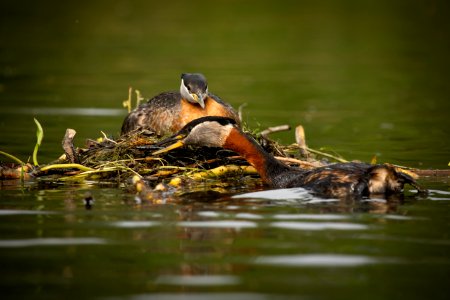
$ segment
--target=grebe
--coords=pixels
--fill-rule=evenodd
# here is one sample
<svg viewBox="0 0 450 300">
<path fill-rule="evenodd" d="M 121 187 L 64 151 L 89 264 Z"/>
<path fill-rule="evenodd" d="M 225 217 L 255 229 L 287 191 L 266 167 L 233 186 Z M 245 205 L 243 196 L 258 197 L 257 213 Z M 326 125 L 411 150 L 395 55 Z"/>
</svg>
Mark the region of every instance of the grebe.
<svg viewBox="0 0 450 300">
<path fill-rule="evenodd" d="M 172 144 L 163 149 L 154 152 L 155 155 L 160 154 L 185 145 L 190 145 L 214 147 L 220 147 L 237 152 L 255 168 L 265 183 L 274 188 L 302 187 L 319 196 L 330 198 L 342 198 L 351 197 L 358 198 L 371 195 L 386 195 L 399 192 L 403 189 L 404 184 L 409 184 L 422 191 L 413 178 L 405 173 L 399 172 L 391 165 L 372 165 L 364 163 L 338 163 L 310 170 L 295 168 L 285 165 L 266 152 L 255 140 L 241 131 L 234 120 L 221 117 L 205 117 L 193 121 L 188 124 L 176 134 L 162 141 L 158 145 Z"/>
<path fill-rule="evenodd" d="M 128 114 L 123 123 L 121 130 L 122 135 L 132 131 L 146 129 L 154 132 L 159 135 L 171 134 L 176 132 L 189 122 L 195 119 L 206 116 L 222 116 L 227 117 L 239 122 L 239 118 L 237 112 L 228 104 L 223 101 L 218 97 L 208 92 L 208 86 L 207 81 L 204 75 L 197 73 L 185 73 L 181 75 L 181 83 L 179 92 L 164 92 L 152 98 Z"/>
</svg>

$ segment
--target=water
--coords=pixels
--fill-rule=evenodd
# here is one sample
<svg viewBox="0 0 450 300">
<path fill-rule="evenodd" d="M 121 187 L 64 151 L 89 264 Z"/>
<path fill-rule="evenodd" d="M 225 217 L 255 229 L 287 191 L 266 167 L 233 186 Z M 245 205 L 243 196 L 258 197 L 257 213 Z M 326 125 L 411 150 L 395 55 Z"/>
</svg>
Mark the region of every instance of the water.
<svg viewBox="0 0 450 300">
<path fill-rule="evenodd" d="M 92 1 L 82 5 L 47 0 L 38 4 L 3 1 L 0 7 L 0 149 L 26 160 L 32 153 L 35 141 L 34 116 L 43 124 L 45 135 L 38 157 L 40 163 L 50 162 L 62 153 L 60 143 L 66 128 L 77 129 L 76 145 L 82 146 L 85 139 L 106 135 L 117 136 L 126 111 L 120 107 L 131 85 L 149 97 L 162 91 L 177 89 L 181 72 L 201 71 L 208 77 L 210 90 L 237 107 L 245 102 L 244 119 L 253 128 L 285 124 L 305 126 L 308 146 L 337 153 L 347 158 L 368 161 L 376 154 L 378 161 L 423 168 L 447 168 L 449 152 L 449 49 L 448 4 L 444 2 L 392 1 L 283 1 L 176 1 L 170 5 L 145 1 Z M 417 196 L 408 186 L 403 199 L 374 199 L 351 202 L 315 198 L 301 189 L 266 191 L 256 191 L 242 187 L 223 192 L 168 195 L 160 205 L 140 201 L 123 185 L 88 182 L 79 185 L 10 181 L 0 182 L 0 226 L 1 290 L 4 298 L 181 299 L 259 299 L 326 298 L 349 299 L 447 298 L 450 268 L 449 215 L 450 192 L 447 178 L 421 178 L 420 183 L 431 190 L 428 196 Z M 285 144 L 293 141 L 293 132 L 273 135 Z M 83 200 L 89 191 L 96 199 L 90 208 Z"/>
<path fill-rule="evenodd" d="M 64 186 L 56 189 L 52 187 L 3 189 L 0 216 L 0 251 L 2 259 L 2 293 L 10 298 L 58 298 L 62 295 L 67 298 L 126 299 L 153 297 L 167 299 L 185 299 L 180 295 L 188 293 L 193 297 L 217 298 L 236 297 L 246 299 L 289 299 L 299 297 L 349 299 L 363 296 L 372 299 L 406 297 L 419 299 L 430 296 L 443 299 L 449 294 L 447 286 L 450 266 L 448 233 L 450 193 L 433 189 L 428 198 L 418 198 L 408 191 L 406 198 L 398 202 L 375 199 L 352 203 L 314 198 L 300 189 L 279 190 L 277 194 L 286 197 L 272 197 L 273 191 L 244 194 L 236 196 L 224 195 L 214 201 L 193 201 L 188 197 L 175 198 L 169 203 L 162 205 L 136 202 L 132 194 L 113 188 L 98 188 L 94 186 Z M 84 195 L 87 190 L 93 194 L 95 201 L 90 209 L 86 209 Z"/>
</svg>

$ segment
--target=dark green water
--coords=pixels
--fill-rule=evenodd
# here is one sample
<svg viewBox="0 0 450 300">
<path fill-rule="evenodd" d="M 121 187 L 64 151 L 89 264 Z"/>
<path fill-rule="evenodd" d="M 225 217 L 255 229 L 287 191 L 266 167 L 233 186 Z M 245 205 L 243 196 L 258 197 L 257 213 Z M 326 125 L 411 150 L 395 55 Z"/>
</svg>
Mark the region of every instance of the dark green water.
<svg viewBox="0 0 450 300">
<path fill-rule="evenodd" d="M 188 1 L 159 2 L 145 1 L 93 1 L 81 3 L 1 1 L 0 9 L 0 149 L 26 160 L 32 153 L 35 141 L 34 116 L 43 124 L 45 135 L 39 154 L 39 163 L 49 162 L 61 154 L 60 142 L 67 127 L 77 129 L 77 145 L 83 145 L 85 139 L 101 136 L 100 131 L 117 137 L 125 112 L 121 107 L 131 85 L 149 98 L 162 91 L 178 89 L 180 72 L 202 72 L 208 77 L 210 90 L 237 107 L 245 102 L 244 119 L 254 128 L 285 124 L 305 126 L 309 147 L 337 152 L 348 159 L 370 160 L 375 154 L 379 161 L 423 168 L 446 168 L 449 162 L 450 60 L 450 11 L 446 1 Z M 420 183 L 432 191 L 428 197 L 417 197 L 408 189 L 404 200 L 374 200 L 355 203 L 325 202 L 297 190 L 295 194 L 279 191 L 261 196 L 230 198 L 247 191 L 242 189 L 224 194 L 169 196 L 165 205 L 140 204 L 123 186 L 106 186 L 90 183 L 83 185 L 48 185 L 38 182 L 2 182 L 0 186 L 0 288 L 5 298 L 32 298 L 161 299 L 250 299 L 307 298 L 314 299 L 447 298 L 450 275 L 449 184 L 446 178 L 423 178 Z M 96 198 L 91 210 L 86 209 L 83 199 L 87 190 Z M 285 143 L 293 142 L 293 132 L 273 136 Z"/>
</svg>

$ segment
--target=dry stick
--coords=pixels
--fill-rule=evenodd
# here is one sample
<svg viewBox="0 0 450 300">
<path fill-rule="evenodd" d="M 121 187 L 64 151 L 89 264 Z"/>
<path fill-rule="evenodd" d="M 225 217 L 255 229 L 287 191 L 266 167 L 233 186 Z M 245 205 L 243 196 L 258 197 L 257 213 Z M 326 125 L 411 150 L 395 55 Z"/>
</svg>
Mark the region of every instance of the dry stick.
<svg viewBox="0 0 450 300">
<path fill-rule="evenodd" d="M 310 152 L 323 156 L 334 159 L 335 160 L 343 163 L 347 163 L 348 161 L 344 159 L 330 154 L 313 149 L 312 149 L 308 147 L 306 149 Z"/>
<path fill-rule="evenodd" d="M 66 155 L 67 159 L 72 163 L 79 163 L 79 160 L 74 149 L 73 142 L 74 136 L 76 135 L 76 131 L 73 129 L 68 128 L 62 141 L 62 146 Z"/>
<path fill-rule="evenodd" d="M 304 167 L 310 167 L 315 168 L 320 167 L 323 165 L 317 162 L 313 163 L 312 162 L 304 161 L 293 158 L 284 157 L 276 156 L 275 158 L 280 161 L 285 162 L 297 164 Z"/>
<path fill-rule="evenodd" d="M 337 157 L 333 155 L 316 150 L 307 147 L 306 142 L 305 132 L 303 127 L 302 125 L 298 125 L 295 130 L 295 137 L 297 145 L 301 148 L 300 149 L 301 153 L 304 154 L 309 155 L 308 151 L 323 156 L 334 159 L 334 160 L 345 163 L 349 161 L 342 158 Z"/>
<path fill-rule="evenodd" d="M 290 130 L 290 126 L 288 125 L 282 125 L 278 126 L 270 127 L 264 130 L 260 133 L 263 138 L 267 138 L 268 135 L 275 132 L 278 132 Z"/>
<path fill-rule="evenodd" d="M 308 157 L 309 155 L 306 144 L 306 140 L 304 128 L 302 125 L 298 125 L 295 130 L 295 139 L 300 148 L 300 153 L 304 156 Z"/>
<path fill-rule="evenodd" d="M 5 166 L 0 165 L 0 180 L 9 179 L 23 179 L 21 178 L 28 179 L 30 176 L 30 171 L 32 170 L 32 166 L 28 164 L 23 164 L 16 168 L 12 168 Z"/>
<path fill-rule="evenodd" d="M 416 169 L 412 169 L 412 171 L 418 175 L 423 176 L 450 176 L 450 170 L 448 169 L 429 170 Z"/>
<path fill-rule="evenodd" d="M 244 103 L 240 105 L 238 109 L 238 117 L 240 122 L 242 122 L 243 119 L 242 114 L 243 108 L 247 106 L 247 103 Z"/>
<path fill-rule="evenodd" d="M 102 131 L 100 131 L 104 137 L 104 141 L 105 140 L 114 144 L 118 144 L 117 142 L 113 140 L 108 138 L 106 134 Z"/>
</svg>

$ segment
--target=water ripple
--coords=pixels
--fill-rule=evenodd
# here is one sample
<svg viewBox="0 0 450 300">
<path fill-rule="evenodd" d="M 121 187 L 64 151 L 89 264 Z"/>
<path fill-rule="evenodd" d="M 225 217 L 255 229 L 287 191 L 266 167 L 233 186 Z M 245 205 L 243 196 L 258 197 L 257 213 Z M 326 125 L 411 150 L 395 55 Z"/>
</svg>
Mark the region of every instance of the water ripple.
<svg viewBox="0 0 450 300">
<path fill-rule="evenodd" d="M 435 190 L 432 189 L 428 191 L 429 193 L 428 199 L 434 201 L 450 201 L 450 198 L 448 197 L 450 194 L 450 192 L 449 191 Z"/>
<path fill-rule="evenodd" d="M 45 107 L 29 107 L 25 108 L 4 108 L 2 111 L 3 114 L 12 114 L 35 115 L 55 115 L 59 116 L 63 115 L 76 116 L 121 116 L 126 114 L 124 109 L 102 108 L 85 108 L 75 107 L 71 108 Z"/>
<path fill-rule="evenodd" d="M 100 238 L 38 238 L 34 239 L 28 239 L 6 240 L 0 240 L 0 248 L 16 248 L 23 247 L 44 246 L 55 246 L 78 245 L 96 245 L 107 244 L 107 240 Z"/>
<path fill-rule="evenodd" d="M 382 259 L 360 255 L 346 255 L 324 254 L 311 254 L 309 255 L 294 255 L 262 256 L 255 259 L 254 263 L 257 264 L 273 265 L 299 267 L 297 266 L 311 267 L 351 267 L 389 262 L 391 263 L 397 261 L 390 259 Z"/>
<path fill-rule="evenodd" d="M 232 198 L 255 198 L 259 199 L 278 200 L 307 200 L 312 198 L 312 195 L 306 190 L 302 188 L 290 188 L 288 189 L 281 189 L 267 190 L 261 191 L 242 194 L 233 196 Z"/>
<path fill-rule="evenodd" d="M 143 228 L 156 226 L 160 225 L 160 222 L 152 221 L 116 221 L 118 222 L 113 222 L 112 221 L 111 226 L 121 228 Z"/>
<path fill-rule="evenodd" d="M 199 216 L 206 217 L 216 218 L 221 216 L 221 214 L 214 211 L 202 211 L 197 213 Z"/>
<path fill-rule="evenodd" d="M 338 230 L 365 230 L 370 228 L 366 225 L 351 223 L 325 222 L 275 222 L 270 224 L 270 226 L 278 228 L 286 229 L 305 230 L 327 230 L 331 229 Z"/>
<path fill-rule="evenodd" d="M 0 216 L 15 215 L 35 215 L 50 214 L 54 214 L 54 212 L 47 211 L 29 210 L 0 210 Z"/>
<path fill-rule="evenodd" d="M 236 218 L 245 219 L 260 219 L 264 218 L 260 215 L 249 213 L 239 213 L 235 215 Z"/>
<path fill-rule="evenodd" d="M 155 300 L 225 300 L 234 299 L 257 300 L 279 299 L 294 299 L 290 297 L 288 298 L 286 296 L 273 294 L 269 297 L 268 295 L 255 293 L 239 293 L 225 292 L 223 293 L 218 292 L 214 293 L 161 293 L 143 294 L 131 295 L 124 297 L 110 297 L 104 299 L 113 300 L 119 299 L 136 300 L 146 300 L 150 299 Z"/>
<path fill-rule="evenodd" d="M 235 276 L 225 275 L 196 275 L 190 276 L 168 275 L 164 275 L 158 277 L 155 282 L 156 284 L 177 285 L 200 286 L 225 285 L 232 285 L 239 284 L 240 282 L 239 278 Z"/>
<path fill-rule="evenodd" d="M 256 223 L 248 221 L 243 221 L 223 220 L 219 220 L 217 221 L 186 221 L 180 222 L 179 221 L 178 226 L 185 227 L 199 227 L 220 228 L 253 228 L 257 227 Z"/>
<path fill-rule="evenodd" d="M 274 219 L 291 220 L 296 219 L 317 220 L 340 220 L 347 219 L 347 216 L 342 215 L 326 214 L 277 214 L 273 216 Z"/>
</svg>

